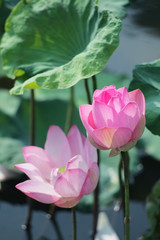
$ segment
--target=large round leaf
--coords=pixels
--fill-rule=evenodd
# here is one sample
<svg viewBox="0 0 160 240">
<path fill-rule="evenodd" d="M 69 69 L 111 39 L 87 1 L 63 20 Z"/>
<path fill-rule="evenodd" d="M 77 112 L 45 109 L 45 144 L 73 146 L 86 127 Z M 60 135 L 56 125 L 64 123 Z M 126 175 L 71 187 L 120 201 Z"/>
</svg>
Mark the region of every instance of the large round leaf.
<svg viewBox="0 0 160 240">
<path fill-rule="evenodd" d="M 130 85 L 130 90 L 136 89 L 139 88 L 144 94 L 146 102 L 146 125 L 149 130 L 154 134 L 160 135 L 160 84 L 160 59 L 159 59 L 155 61 L 154 62 L 137 65 L 133 71 L 133 80 Z"/>
<path fill-rule="evenodd" d="M 12 12 L 6 23 L 6 32 L 3 37 L 1 45 L 4 69 L 9 77 L 14 78 L 19 78 L 20 80 L 10 93 L 19 94 L 23 93 L 24 88 L 62 89 L 67 88 L 72 86 L 82 79 L 87 78 L 101 71 L 109 58 L 118 45 L 119 41 L 119 34 L 121 27 L 121 21 L 112 14 L 108 12 L 99 12 L 94 0 L 52 0 L 48 1 L 44 0 L 33 0 L 26 3 L 20 2 Z"/>
</svg>

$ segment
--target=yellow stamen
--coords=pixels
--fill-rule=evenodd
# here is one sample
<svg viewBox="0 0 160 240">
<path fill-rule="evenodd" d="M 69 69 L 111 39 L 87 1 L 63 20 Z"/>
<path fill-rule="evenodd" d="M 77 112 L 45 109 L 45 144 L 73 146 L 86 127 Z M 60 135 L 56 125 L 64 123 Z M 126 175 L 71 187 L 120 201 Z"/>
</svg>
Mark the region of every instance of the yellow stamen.
<svg viewBox="0 0 160 240">
<path fill-rule="evenodd" d="M 58 172 L 63 173 L 65 172 L 66 167 L 64 165 L 63 167 L 59 168 Z"/>
</svg>

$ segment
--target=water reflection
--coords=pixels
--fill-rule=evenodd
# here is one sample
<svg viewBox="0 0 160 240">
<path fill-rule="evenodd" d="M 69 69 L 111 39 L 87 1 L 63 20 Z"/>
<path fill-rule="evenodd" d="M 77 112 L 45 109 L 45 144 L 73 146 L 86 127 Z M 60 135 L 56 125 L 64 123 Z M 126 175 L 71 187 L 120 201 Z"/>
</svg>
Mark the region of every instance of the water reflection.
<svg viewBox="0 0 160 240">
<path fill-rule="evenodd" d="M 131 9 L 133 9 L 132 20 L 137 24 L 147 28 L 152 28 L 153 33 L 158 34 L 160 34 L 160 1 L 158 0 L 136 0 L 138 1 L 134 1 L 131 5 Z"/>
<path fill-rule="evenodd" d="M 49 219 L 49 223 L 50 222 L 52 226 L 55 231 L 56 235 L 56 239 L 54 235 L 54 239 L 60 240 L 64 240 L 63 236 L 58 223 L 55 218 L 56 218 L 55 214 L 53 217 L 50 217 L 50 215 L 46 215 L 47 219 Z M 27 240 L 34 240 L 32 232 L 32 227 L 28 228 L 27 229 L 25 225 L 22 225 L 22 229 L 25 231 L 26 237 Z M 42 232 L 42 234 L 43 235 L 35 239 L 40 240 L 51 240 L 51 239 L 47 237 L 45 235 L 44 237 Z M 53 237 L 52 239 L 53 240 Z"/>
</svg>

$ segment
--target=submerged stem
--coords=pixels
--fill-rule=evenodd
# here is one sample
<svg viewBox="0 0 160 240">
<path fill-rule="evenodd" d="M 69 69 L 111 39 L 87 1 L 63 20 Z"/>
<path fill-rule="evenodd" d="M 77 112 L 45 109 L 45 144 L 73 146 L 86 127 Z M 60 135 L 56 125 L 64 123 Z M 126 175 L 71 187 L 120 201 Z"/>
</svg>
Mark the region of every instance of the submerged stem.
<svg viewBox="0 0 160 240">
<path fill-rule="evenodd" d="M 93 231 L 92 236 L 94 240 L 95 238 L 95 236 L 97 232 L 98 215 L 99 211 L 99 181 L 97 185 L 97 186 L 94 192 L 94 198 L 93 213 Z M 98 156 L 98 167 L 100 163 L 100 151 L 98 148 L 97 152 Z"/>
<path fill-rule="evenodd" d="M 130 218 L 129 201 L 129 162 L 128 153 L 126 152 L 121 152 L 123 166 L 124 174 L 124 181 L 125 197 L 125 217 L 124 221 L 125 225 L 125 240 L 129 240 L 130 236 Z"/>
<path fill-rule="evenodd" d="M 77 238 L 77 227 L 76 218 L 76 214 L 75 207 L 73 207 L 72 210 L 72 214 L 73 228 L 73 238 L 71 239 L 76 240 Z"/>
<path fill-rule="evenodd" d="M 97 186 L 94 192 L 94 201 L 93 216 L 93 239 L 94 239 L 97 232 L 98 215 L 99 211 L 99 181 L 97 185 Z M 92 76 L 93 92 L 97 89 L 97 80 L 95 75 L 93 76 Z M 100 151 L 98 148 L 97 152 L 98 156 L 98 167 L 100 164 Z"/>
</svg>

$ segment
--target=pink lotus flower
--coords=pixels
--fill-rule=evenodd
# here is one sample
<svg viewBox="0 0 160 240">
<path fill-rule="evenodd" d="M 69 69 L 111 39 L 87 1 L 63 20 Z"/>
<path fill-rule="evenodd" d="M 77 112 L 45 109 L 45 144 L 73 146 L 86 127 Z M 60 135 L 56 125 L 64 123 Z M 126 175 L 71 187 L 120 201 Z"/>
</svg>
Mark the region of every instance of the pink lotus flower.
<svg viewBox="0 0 160 240">
<path fill-rule="evenodd" d="M 84 136 L 79 131 L 75 125 L 70 129 L 67 138 L 61 129 L 57 126 L 51 126 L 49 129 L 45 145 L 45 149 L 33 146 L 24 147 L 23 152 L 26 163 L 15 165 L 15 167 L 26 174 L 31 179 L 16 185 L 17 188 L 30 197 L 43 203 L 53 203 L 58 206 L 68 208 L 75 206 L 83 196 L 91 193 L 95 188 L 97 184 L 99 175 L 99 170 L 97 164 L 97 155 L 96 150 Z"/>
<path fill-rule="evenodd" d="M 110 85 L 112 86 L 105 87 L 101 90 L 95 90 L 93 97 L 93 104 L 88 106 L 88 104 L 80 106 L 80 116 L 83 124 L 86 129 L 90 142 L 96 147 L 100 149 L 112 149 L 109 156 L 114 156 L 118 154 L 122 151 L 127 151 L 134 146 L 143 133 L 145 126 L 145 101 L 144 96 L 139 89 L 129 92 L 127 90 L 125 86 L 117 90 L 114 85 Z"/>
</svg>

